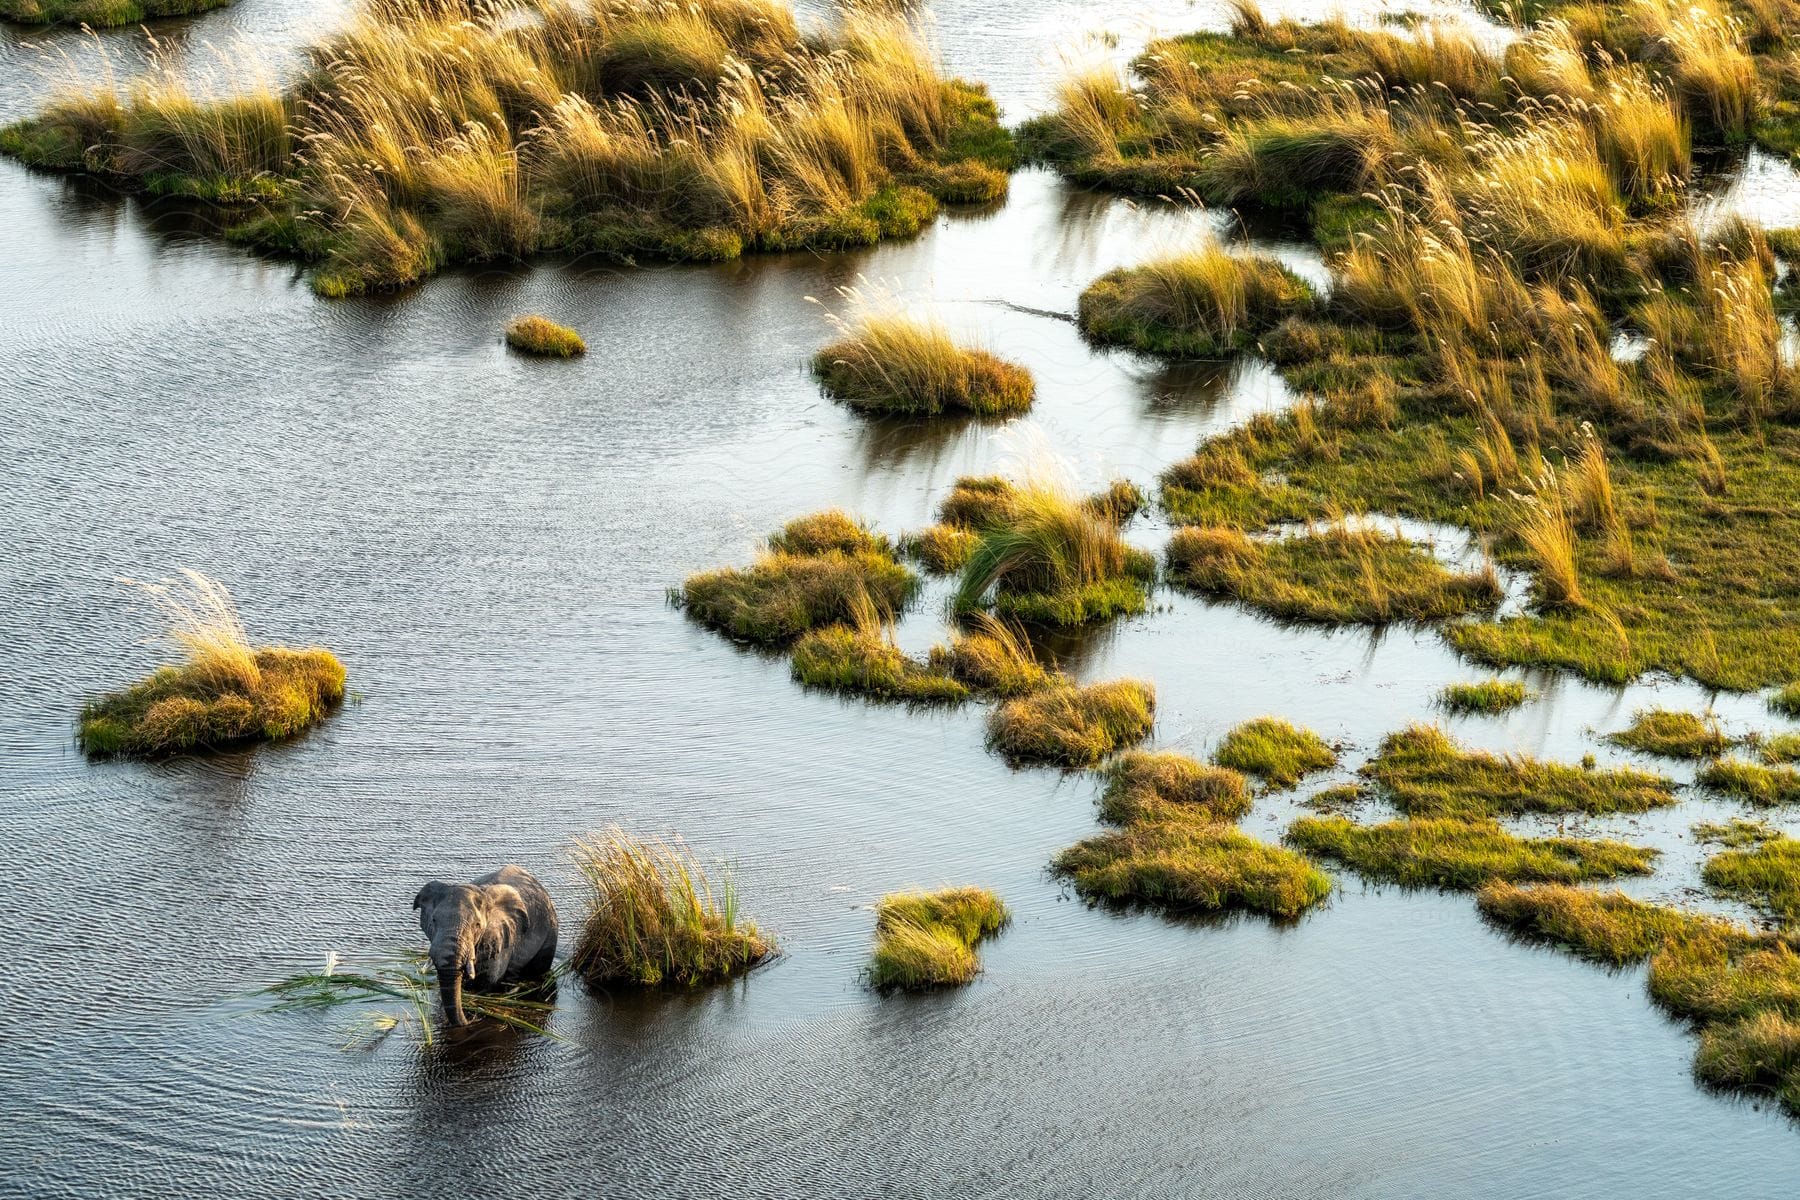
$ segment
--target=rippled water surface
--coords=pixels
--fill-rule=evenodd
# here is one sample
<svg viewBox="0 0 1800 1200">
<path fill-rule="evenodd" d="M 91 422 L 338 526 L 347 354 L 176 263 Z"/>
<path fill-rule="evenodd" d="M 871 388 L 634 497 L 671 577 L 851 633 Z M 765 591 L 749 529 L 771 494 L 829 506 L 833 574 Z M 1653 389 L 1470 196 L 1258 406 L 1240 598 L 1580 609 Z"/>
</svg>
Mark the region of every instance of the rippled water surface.
<svg viewBox="0 0 1800 1200">
<path fill-rule="evenodd" d="M 1773 1111 L 1698 1090 L 1688 1075 L 1693 1039 L 1649 1005 L 1640 971 L 1607 973 L 1484 928 L 1468 898 L 1367 887 L 1348 875 L 1331 903 L 1289 928 L 1258 920 L 1189 923 L 1087 910 L 1044 875 L 1051 855 L 1094 829 L 1092 779 L 1009 769 L 983 750 L 981 710 L 919 713 L 806 693 L 782 665 L 697 629 L 665 604 L 664 589 L 695 569 L 748 559 L 759 537 L 797 513 L 843 504 L 893 532 L 922 522 L 953 478 L 1051 447 L 1088 486 L 1122 474 L 1146 484 L 1203 436 L 1291 398 L 1259 363 L 1166 366 L 1084 348 L 1067 316 L 1094 275 L 1198 232 L 1210 219 L 1088 195 L 1027 171 L 997 212 L 946 216 L 916 242 L 859 254 L 636 270 L 568 265 L 448 275 L 396 298 L 317 301 L 291 266 L 258 261 L 201 236 L 184 216 L 0 163 L 0 746 L 5 756 L 0 855 L 12 893 L 0 912 L 0 1192 L 30 1194 L 1597 1196 L 1791 1196 L 1800 1173 L 1800 1130 Z M 376 953 L 416 937 L 406 902 L 425 878 L 468 878 L 511 859 L 543 875 L 569 915 L 582 900 L 563 846 L 606 823 L 683 834 L 702 855 L 736 859 L 745 909 L 780 934 L 786 955 L 735 986 L 692 997 L 596 997 L 565 983 L 550 1039 L 492 1033 L 345 1053 L 333 1021 L 266 1013 L 250 993 L 327 955 Z M 1347 743 L 1351 768 L 1448 682 L 1473 676 L 1430 631 L 1321 632 L 1166 593 L 1150 613 L 1070 646 L 1068 664 L 1085 679 L 1140 673 L 1159 687 L 1158 743 L 1203 754 L 1236 721 L 1275 711 Z M 350 666 L 354 703 L 310 737 L 239 756 L 156 766 L 85 763 L 71 743 L 73 708 L 157 661 L 115 575 L 159 575 L 183 564 L 229 580 L 254 634 L 332 646 Z M 1041 396 L 1030 418 L 1007 425 L 890 426 L 863 420 L 818 396 L 804 364 L 829 333 L 817 303 L 860 278 L 921 303 L 1035 371 Z M 991 885 L 1017 912 L 976 985 L 956 994 L 877 1000 L 858 985 L 877 894 L 942 881 Z M 1015 116 L 1043 103 L 1060 44 L 1090 27 L 1145 33 L 1219 23 L 1221 5 L 1003 2 L 944 6 L 937 37 L 954 68 L 987 77 Z M 1614 691 L 1542 674 L 1538 700 L 1508 717 L 1449 721 L 1470 743 L 1577 759 L 1645 703 L 1701 707 L 1711 698 L 1670 681 Z M 1691 797 L 1673 812 L 1581 824 L 1662 845 L 1667 860 L 1636 894 L 1702 903 L 1689 823 L 1739 811 Z M 175 51 L 242 36 L 279 53 L 330 22 L 334 5 L 242 4 L 162 32 Z M 527 362 L 504 353 L 497 329 L 521 310 L 546 310 L 588 332 L 594 353 L 574 364 Z M 77 35 L 0 37 L 0 117 L 27 113 L 46 88 L 28 41 L 96 53 Z M 1731 730 L 1773 727 L 1757 697 L 1717 698 Z M 1292 816 L 1294 796 L 1264 799 L 1246 827 L 1273 839 Z M 917 647 L 940 632 L 929 603 L 901 631 Z M 116 58 L 143 42 L 128 31 L 105 38 Z M 1274 243 L 1293 263 L 1317 271 L 1304 246 Z"/>
</svg>

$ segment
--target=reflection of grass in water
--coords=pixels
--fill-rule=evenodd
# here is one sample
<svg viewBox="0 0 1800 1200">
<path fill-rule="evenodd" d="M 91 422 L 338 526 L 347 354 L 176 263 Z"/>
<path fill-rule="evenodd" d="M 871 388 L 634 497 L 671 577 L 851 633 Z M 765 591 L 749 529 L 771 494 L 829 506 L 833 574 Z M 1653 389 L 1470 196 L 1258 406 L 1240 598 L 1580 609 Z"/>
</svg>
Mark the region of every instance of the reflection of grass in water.
<svg viewBox="0 0 1800 1200">
<path fill-rule="evenodd" d="M 412 1030 L 426 1046 L 434 1041 L 432 1010 L 438 992 L 435 974 L 424 951 L 397 950 L 384 957 L 349 963 L 340 962 L 335 952 L 329 956 L 322 970 L 303 972 L 263 989 L 259 994 L 272 999 L 269 1008 L 272 1012 L 333 1011 L 399 1002 L 406 1006 L 398 1011 L 364 1011 L 350 1024 L 345 1049 L 373 1048 L 398 1029 Z M 475 1018 L 489 1018 L 514 1029 L 552 1036 L 546 1025 L 555 1005 L 532 997 L 544 992 L 547 980 L 492 993 L 463 991 L 464 1009 Z M 560 967 L 548 977 L 553 980 L 562 971 Z"/>
</svg>

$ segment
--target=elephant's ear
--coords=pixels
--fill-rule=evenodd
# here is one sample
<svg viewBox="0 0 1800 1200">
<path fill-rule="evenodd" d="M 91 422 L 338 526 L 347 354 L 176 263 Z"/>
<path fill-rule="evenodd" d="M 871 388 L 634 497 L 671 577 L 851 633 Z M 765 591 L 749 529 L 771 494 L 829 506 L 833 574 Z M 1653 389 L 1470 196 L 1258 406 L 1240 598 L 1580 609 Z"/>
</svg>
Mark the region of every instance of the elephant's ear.
<svg viewBox="0 0 1800 1200">
<path fill-rule="evenodd" d="M 442 896 L 447 889 L 445 884 L 440 881 L 432 881 L 425 884 L 415 896 L 412 902 L 412 908 L 418 910 L 429 904 L 435 904 Z"/>
</svg>

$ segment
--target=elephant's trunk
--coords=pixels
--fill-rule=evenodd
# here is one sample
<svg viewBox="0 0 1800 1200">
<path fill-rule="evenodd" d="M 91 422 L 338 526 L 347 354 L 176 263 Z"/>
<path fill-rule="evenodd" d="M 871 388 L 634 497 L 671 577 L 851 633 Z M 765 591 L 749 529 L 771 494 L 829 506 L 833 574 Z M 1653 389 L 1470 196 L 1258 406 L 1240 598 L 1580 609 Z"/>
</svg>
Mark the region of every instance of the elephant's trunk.
<svg viewBox="0 0 1800 1200">
<path fill-rule="evenodd" d="M 461 1026 L 468 1023 L 462 1005 L 462 972 L 460 968 L 453 968 L 447 972 L 440 969 L 439 978 L 442 1005 L 446 1022 L 451 1026 Z"/>
</svg>

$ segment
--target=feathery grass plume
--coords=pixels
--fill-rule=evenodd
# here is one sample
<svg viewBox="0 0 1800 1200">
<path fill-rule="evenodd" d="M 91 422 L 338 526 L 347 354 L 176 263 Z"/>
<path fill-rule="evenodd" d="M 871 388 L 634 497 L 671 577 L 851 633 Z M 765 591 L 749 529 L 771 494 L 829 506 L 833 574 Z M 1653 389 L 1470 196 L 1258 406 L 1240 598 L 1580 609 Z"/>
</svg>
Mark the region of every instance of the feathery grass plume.
<svg viewBox="0 0 1800 1200">
<path fill-rule="evenodd" d="M 121 579 L 148 599 L 168 624 L 161 640 L 186 659 L 128 687 L 85 704 L 80 715 L 78 739 L 85 752 L 99 756 L 155 757 L 197 749 L 215 749 L 256 740 L 281 740 L 322 721 L 343 700 L 346 671 L 337 658 L 322 648 L 252 647 L 227 588 L 197 571 L 184 569 L 181 578 L 147 582 Z"/>
<path fill-rule="evenodd" d="M 1519 707 L 1528 699 L 1530 694 L 1524 683 L 1491 679 L 1481 681 L 1446 685 L 1439 693 L 1439 702 L 1444 708 L 1457 713 L 1500 713 Z"/>
<path fill-rule="evenodd" d="M 1547 467 L 1534 481 L 1529 494 L 1513 492 L 1509 524 L 1510 533 L 1526 547 L 1535 570 L 1535 585 L 1540 601 L 1550 609 L 1581 609 L 1587 603 L 1581 588 L 1574 523 L 1554 469 Z"/>
<path fill-rule="evenodd" d="M 734 874 L 725 868 L 715 885 L 689 850 L 679 842 L 635 838 L 615 825 L 591 839 L 575 839 L 571 852 L 591 891 L 591 901 L 569 964 L 592 986 L 689 987 L 720 982 L 750 969 L 777 951 L 771 938 L 740 916 Z"/>
<path fill-rule="evenodd" d="M 1704 715 L 1652 708 L 1637 711 L 1628 729 L 1607 735 L 1607 740 L 1616 745 L 1663 757 L 1696 759 L 1717 757 L 1733 744 L 1733 740 L 1724 734 L 1716 718 L 1709 713 Z"/>
<path fill-rule="evenodd" d="M 540 315 L 533 314 L 514 317 L 505 328 L 505 339 L 510 348 L 534 356 L 566 358 L 584 355 L 587 350 L 586 342 L 577 331 L 555 323 Z"/>
<path fill-rule="evenodd" d="M 1800 802 L 1800 771 L 1790 766 L 1767 766 L 1739 758 L 1722 758 L 1707 763 L 1696 773 L 1696 781 L 1708 789 L 1758 805 L 1771 806 Z"/>
<path fill-rule="evenodd" d="M 1671 937 L 1679 937 L 1724 922 L 1638 901 L 1618 891 L 1594 891 L 1564 884 L 1541 884 L 1525 888 L 1504 880 L 1483 886 L 1477 897 L 1477 907 L 1486 920 L 1519 934 L 1556 943 L 1583 957 L 1615 966 L 1643 960 Z"/>
<path fill-rule="evenodd" d="M 1702 878 L 1714 890 L 1748 902 L 1791 924 L 1800 922 L 1800 841 L 1778 835 L 1766 837 L 1750 848 L 1728 849 L 1709 859 L 1703 866 Z"/>
<path fill-rule="evenodd" d="M 1026 411 L 1035 397 L 1035 385 L 1029 372 L 982 349 L 961 346 L 940 321 L 875 306 L 861 291 L 840 289 L 859 310 L 852 320 L 829 314 L 839 336 L 816 354 L 811 367 L 827 393 L 860 409 L 909 415 L 969 414 L 991 416 Z"/>
<path fill-rule="evenodd" d="M 1098 278 L 1080 296 L 1078 318 L 1082 331 L 1097 343 L 1121 345 L 1153 353 L 1197 357 L 1216 357 L 1241 349 L 1285 318 L 1308 311 L 1314 302 L 1311 287 L 1277 261 L 1265 255 L 1232 252 L 1213 242 L 1202 247 L 1153 259 L 1136 267 L 1118 269 Z"/>
<path fill-rule="evenodd" d="M 1591 426 L 1584 421 L 1578 450 L 1566 461 L 1560 485 L 1567 494 L 1570 517 L 1578 528 L 1595 530 L 1605 539 L 1608 571 L 1629 577 L 1637 568 L 1634 543 L 1616 496 L 1604 445 Z"/>
<path fill-rule="evenodd" d="M 1673 804 L 1674 783 L 1660 776 L 1627 768 L 1591 769 L 1534 759 L 1524 755 L 1497 755 L 1464 749 L 1434 725 L 1414 724 L 1385 738 L 1376 756 L 1360 770 L 1400 812 L 1413 817 L 1484 817 L 1497 814 L 1642 812 Z"/>
<path fill-rule="evenodd" d="M 876 904 L 876 941 L 866 973 L 870 986 L 879 991 L 901 990 L 912 991 L 968 984 L 981 968 L 973 947 L 1000 931 L 1012 918 L 1006 906 L 994 893 L 969 885 L 930 892 L 906 892 L 884 895 Z"/>
<path fill-rule="evenodd" d="M 1255 542 L 1233 529 L 1190 527 L 1176 531 L 1166 549 L 1169 579 L 1174 583 L 1208 594 L 1227 596 L 1284 618 L 1342 623 L 1355 622 L 1430 621 L 1495 606 L 1503 595 L 1492 565 L 1481 571 L 1457 572 L 1444 567 L 1424 548 L 1370 526 L 1353 526 L 1340 519 L 1321 528 L 1309 528 L 1305 535 Z"/>
<path fill-rule="evenodd" d="M 1637 0 L 1631 10 L 1644 36 L 1656 42 L 1666 53 L 1666 64 L 1677 89 L 1696 118 L 1706 120 L 1714 132 L 1730 141 L 1744 137 L 1761 108 L 1761 89 L 1755 62 L 1744 49 L 1741 23 L 1716 0 Z"/>
<path fill-rule="evenodd" d="M 933 646 L 929 656 L 930 669 L 957 681 L 972 690 L 1005 699 L 1027 695 L 1063 683 L 1060 676 L 1039 663 L 1023 630 L 1017 625 L 983 612 L 968 617 L 969 628 L 955 635 L 948 646 Z"/>
<path fill-rule="evenodd" d="M 1213 756 L 1214 762 L 1224 767 L 1257 776 L 1270 786 L 1280 788 L 1291 787 L 1307 774 L 1334 766 L 1337 761 L 1337 752 L 1315 733 L 1274 717 L 1260 717 L 1236 726 L 1226 734 Z"/>
<path fill-rule="evenodd" d="M 263 989 L 260 994 L 269 998 L 271 1012 L 360 1010 L 362 1014 L 352 1025 L 345 1049 L 368 1049 L 402 1028 L 410 1031 L 428 1046 L 435 1038 L 431 1011 L 439 993 L 433 966 L 424 951 L 405 950 L 367 961 L 345 961 L 331 954 L 321 970 L 302 972 Z M 550 1036 L 547 1027 L 555 1006 L 543 998 L 547 980 L 536 980 L 495 992 L 464 990 L 462 1002 L 467 1013 L 477 1019 L 490 1019 L 517 1030 Z M 396 1012 L 375 1007 L 395 1002 L 406 1006 Z"/>
<path fill-rule="evenodd" d="M 1341 817 L 1301 817 L 1288 829 L 1287 842 L 1308 853 L 1337 860 L 1370 877 L 1416 887 L 1477 888 L 1493 880 L 1562 882 L 1650 873 L 1657 851 L 1610 840 L 1567 838 L 1525 838 L 1514 835 L 1492 820 L 1449 818 L 1418 818 L 1364 827 Z"/>
<path fill-rule="evenodd" d="M 1148 736 L 1154 723 L 1155 693 L 1150 683 L 1125 679 L 1090 685 L 1062 683 L 1006 701 L 989 716 L 988 743 L 1014 764 L 1040 764 L 1075 768 L 1091 766 L 1116 751 L 1130 747 Z"/>
<path fill-rule="evenodd" d="M 1687 117 L 1672 97 L 1640 66 L 1634 65 L 1607 73 L 1603 93 L 1597 98 L 1598 128 L 1601 152 L 1619 190 L 1634 201 L 1650 200 L 1678 188 L 1688 178 L 1691 168 L 1691 137 Z"/>
<path fill-rule="evenodd" d="M 1252 802 L 1245 776 L 1228 768 L 1205 764 L 1181 753 L 1132 750 L 1121 755 L 1105 769 L 1107 783 L 1100 801 L 1100 819 L 1110 824 L 1125 826 L 1158 821 L 1195 819 L 1232 823 L 1249 813 Z"/>
<path fill-rule="evenodd" d="M 1136 824 L 1090 838 L 1061 852 L 1052 865 L 1053 872 L 1069 879 L 1078 893 L 1089 902 L 1153 907 L 1176 912 L 1219 912 L 1242 908 L 1282 919 L 1295 918 L 1330 895 L 1331 881 L 1302 855 L 1261 842 L 1229 824 L 1203 820 L 1169 820 Z"/>
</svg>

